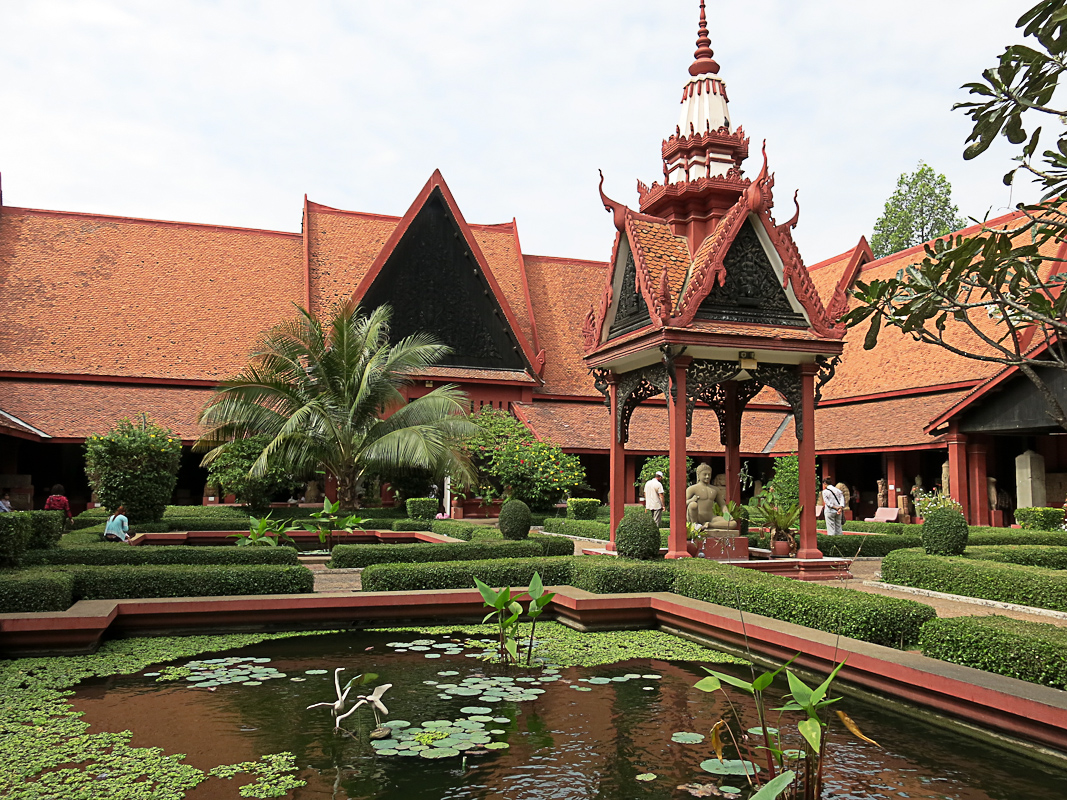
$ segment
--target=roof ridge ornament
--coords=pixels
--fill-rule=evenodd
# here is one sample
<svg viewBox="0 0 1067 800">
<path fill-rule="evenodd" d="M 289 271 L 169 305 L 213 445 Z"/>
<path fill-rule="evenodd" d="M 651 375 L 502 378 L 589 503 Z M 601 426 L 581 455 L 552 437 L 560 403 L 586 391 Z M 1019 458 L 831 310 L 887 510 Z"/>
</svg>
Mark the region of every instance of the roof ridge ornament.
<svg viewBox="0 0 1067 800">
<path fill-rule="evenodd" d="M 714 53 L 712 49 L 707 24 L 705 6 L 705 0 L 700 0 L 700 17 L 697 41 L 697 48 L 694 53 L 695 60 L 689 69 L 690 75 L 695 76 L 706 74 L 717 74 L 719 70 L 719 65 L 713 58 Z"/>
<path fill-rule="evenodd" d="M 604 208 L 613 215 L 613 223 L 616 229 L 620 232 L 624 232 L 626 215 L 628 210 L 626 206 L 607 197 L 603 191 L 604 177 L 602 170 L 598 170 L 600 177 L 600 181 L 598 189 Z"/>
</svg>

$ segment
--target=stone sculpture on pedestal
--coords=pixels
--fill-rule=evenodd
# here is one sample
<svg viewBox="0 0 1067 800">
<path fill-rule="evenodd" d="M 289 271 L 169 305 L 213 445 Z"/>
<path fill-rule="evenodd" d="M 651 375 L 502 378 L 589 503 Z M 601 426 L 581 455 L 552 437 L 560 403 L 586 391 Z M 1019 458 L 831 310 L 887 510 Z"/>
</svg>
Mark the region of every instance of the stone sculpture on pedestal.
<svg viewBox="0 0 1067 800">
<path fill-rule="evenodd" d="M 697 482 L 688 487 L 686 494 L 686 517 L 688 522 L 701 529 L 731 530 L 737 528 L 737 522 L 716 514 L 716 507 L 721 508 L 726 502 L 725 475 L 719 475 L 712 483 L 712 467 L 706 463 L 702 463 L 696 469 Z"/>
<path fill-rule="evenodd" d="M 877 503 L 879 508 L 888 508 L 888 492 L 887 481 L 883 478 L 879 478 L 877 481 Z"/>
</svg>

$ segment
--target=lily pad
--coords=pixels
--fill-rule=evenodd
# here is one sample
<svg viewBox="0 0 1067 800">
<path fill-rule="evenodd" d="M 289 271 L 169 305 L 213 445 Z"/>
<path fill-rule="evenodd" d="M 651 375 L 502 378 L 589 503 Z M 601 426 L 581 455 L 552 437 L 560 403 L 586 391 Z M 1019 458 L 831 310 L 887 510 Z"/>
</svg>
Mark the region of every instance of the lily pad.
<svg viewBox="0 0 1067 800">
<path fill-rule="evenodd" d="M 454 676 L 460 674 L 456 671 L 450 670 L 442 671 L 436 673 L 440 676 L 446 677 L 449 676 Z"/>
<path fill-rule="evenodd" d="M 158 672 L 147 672 L 142 674 L 146 677 L 157 677 L 162 673 Z"/>
<path fill-rule="evenodd" d="M 289 679 L 292 681 L 290 682 L 302 682 L 306 681 L 306 678 L 300 677 L 293 677 Z"/>
<path fill-rule="evenodd" d="M 383 756 L 391 756 L 398 755 L 399 751 L 395 749 L 381 749 L 377 750 L 377 754 Z"/>
<path fill-rule="evenodd" d="M 470 720 L 477 723 L 484 723 L 488 722 L 499 721 L 495 718 L 481 714 L 476 714 L 478 715 L 471 716 Z"/>
<path fill-rule="evenodd" d="M 247 686 L 257 686 L 262 685 L 262 681 L 256 681 L 252 680 L 254 681 L 247 681 L 242 683 L 242 685 Z"/>
<path fill-rule="evenodd" d="M 438 759 L 452 757 L 460 755 L 460 751 L 452 748 L 438 748 L 434 747 L 423 750 L 418 754 L 422 757 L 429 759 Z"/>
<path fill-rule="evenodd" d="M 648 782 L 656 779 L 657 775 L 653 773 L 643 773 L 636 776 L 636 780 L 641 781 Z"/>
<path fill-rule="evenodd" d="M 471 715 L 482 715 L 487 714 L 493 710 L 489 707 L 475 706 L 468 706 L 460 709 L 461 713 Z"/>
<path fill-rule="evenodd" d="M 305 671 L 305 674 L 310 675 L 320 675 L 327 674 L 328 670 L 322 669 L 311 669 Z"/>
<path fill-rule="evenodd" d="M 432 720 L 423 723 L 421 727 L 429 729 L 439 729 L 449 727 L 453 724 L 450 720 Z"/>
<path fill-rule="evenodd" d="M 441 658 L 441 654 L 437 653 L 425 653 L 424 656 L 427 659 L 436 659 Z"/>
<path fill-rule="evenodd" d="M 746 775 L 746 768 L 748 774 L 761 771 L 759 766 L 749 761 L 735 760 L 725 760 L 721 761 L 713 758 L 701 762 L 700 767 L 706 772 L 717 775 Z"/>
<path fill-rule="evenodd" d="M 511 746 L 505 742 L 490 742 L 483 745 L 485 748 L 491 750 L 500 750 L 507 749 Z"/>
<path fill-rule="evenodd" d="M 738 787 L 724 785 L 719 787 L 723 793 L 740 794 L 742 791 L 742 789 Z"/>
<path fill-rule="evenodd" d="M 702 734 L 691 732 L 674 732 L 671 738 L 674 742 L 686 744 L 695 744 L 703 742 L 706 737 Z"/>
<path fill-rule="evenodd" d="M 595 684 L 600 685 L 607 684 L 611 682 L 611 678 L 599 677 L 588 678 L 588 682 L 591 684 Z"/>
<path fill-rule="evenodd" d="M 495 717 L 490 721 L 500 724 L 508 724 L 511 720 L 505 717 Z"/>
<path fill-rule="evenodd" d="M 762 728 L 758 727 L 755 727 L 747 729 L 747 733 L 754 736 L 758 736 L 762 737 L 763 733 Z M 772 736 L 777 735 L 779 731 L 777 728 L 768 726 L 767 729 L 767 733 Z"/>
<path fill-rule="evenodd" d="M 640 677 L 644 679 L 657 680 L 662 678 L 662 676 L 657 674 L 645 674 L 640 676 Z"/>
<path fill-rule="evenodd" d="M 572 685 L 571 688 L 578 691 L 585 692 L 591 692 L 593 688 L 589 687 L 585 687 L 574 685 Z"/>
</svg>

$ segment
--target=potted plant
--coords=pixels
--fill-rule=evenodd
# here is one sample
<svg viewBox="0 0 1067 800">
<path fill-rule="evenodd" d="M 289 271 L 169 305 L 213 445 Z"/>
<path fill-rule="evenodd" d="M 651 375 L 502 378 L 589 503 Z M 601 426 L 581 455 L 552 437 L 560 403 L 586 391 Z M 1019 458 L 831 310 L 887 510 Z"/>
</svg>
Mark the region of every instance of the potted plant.
<svg viewBox="0 0 1067 800">
<path fill-rule="evenodd" d="M 705 531 L 691 522 L 686 521 L 687 539 L 687 551 L 691 557 L 696 557 L 707 535 Z"/>
<path fill-rule="evenodd" d="M 795 555 L 797 548 L 797 542 L 793 530 L 800 516 L 802 508 L 798 503 L 780 504 L 772 491 L 761 496 L 754 509 L 758 523 L 765 529 L 765 534 L 761 534 L 761 541 L 765 536 L 769 536 L 772 553 L 775 557 L 787 557 Z"/>
</svg>

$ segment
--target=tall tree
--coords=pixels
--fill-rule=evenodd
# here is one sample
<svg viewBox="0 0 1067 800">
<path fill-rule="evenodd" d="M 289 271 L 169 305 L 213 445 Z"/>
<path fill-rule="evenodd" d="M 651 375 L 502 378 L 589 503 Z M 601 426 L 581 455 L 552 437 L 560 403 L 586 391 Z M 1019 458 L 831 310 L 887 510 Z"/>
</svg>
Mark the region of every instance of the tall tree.
<svg viewBox="0 0 1067 800">
<path fill-rule="evenodd" d="M 1017 25 L 1033 43 L 1007 46 L 996 67 L 983 71 L 983 81 L 964 85 L 977 100 L 957 104 L 975 123 L 963 155 L 967 160 L 979 156 L 1001 135 L 1021 148 L 1014 167 L 1003 179 L 1009 186 L 1018 172 L 1028 173 L 1046 189 L 1041 203 L 1019 206 L 1020 218 L 1001 226 L 983 225 L 977 233 L 927 245 L 924 257 L 891 279 L 857 283 L 854 295 L 859 302 L 843 319 L 851 328 L 869 321 L 864 348 L 873 349 L 883 326 L 896 328 L 919 340 L 968 358 L 1018 368 L 1043 395 L 1051 420 L 1067 431 L 1067 416 L 1055 393 L 1042 376 L 1050 370 L 1067 371 L 1067 292 L 1063 291 L 1067 276 L 1056 245 L 1067 240 L 1067 214 L 1061 199 L 1067 191 L 1067 139 L 1063 125 L 1067 108 L 1050 106 L 1061 75 L 1067 70 L 1067 1 L 1042 0 L 1019 19 Z M 1055 144 L 1034 161 L 1042 136 L 1042 127 L 1026 132 L 1036 118 L 1055 124 Z"/>
<path fill-rule="evenodd" d="M 326 325 L 302 308 L 297 319 L 273 328 L 263 336 L 247 366 L 236 376 L 222 383 L 198 420 L 207 430 L 196 446 L 200 449 L 212 448 L 203 461 L 208 466 L 225 451 L 225 443 L 262 434 L 270 439 L 249 470 L 250 477 L 262 478 L 276 465 L 293 474 L 309 474 L 323 467 L 336 477 L 342 510 L 357 509 L 357 486 L 364 475 L 406 468 L 423 469 L 439 474 L 469 474 L 470 467 L 461 443 L 479 430 L 463 416 L 466 396 L 453 386 L 443 386 L 407 403 L 401 391 L 414 374 L 426 371 L 450 351 L 428 334 L 416 334 L 391 344 L 389 338 L 390 307 L 382 306 L 363 316 L 359 308 L 337 307 Z"/>
<path fill-rule="evenodd" d="M 874 257 L 880 258 L 961 229 L 967 223 L 958 215 L 958 208 L 953 204 L 951 184 L 945 176 L 936 172 L 924 162 L 920 160 L 914 173 L 903 173 L 899 176 L 895 190 L 885 205 L 883 214 L 875 223 L 871 246 Z"/>
</svg>

